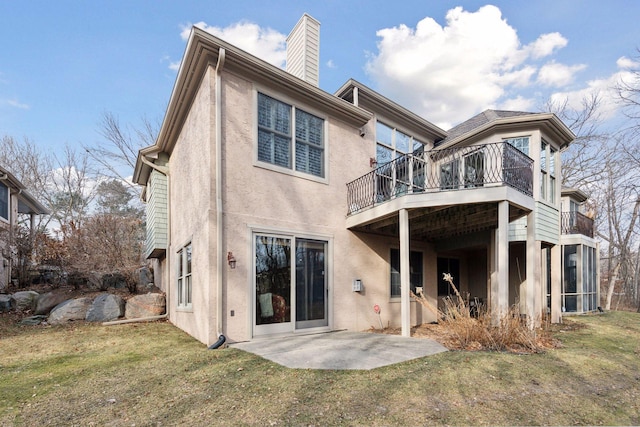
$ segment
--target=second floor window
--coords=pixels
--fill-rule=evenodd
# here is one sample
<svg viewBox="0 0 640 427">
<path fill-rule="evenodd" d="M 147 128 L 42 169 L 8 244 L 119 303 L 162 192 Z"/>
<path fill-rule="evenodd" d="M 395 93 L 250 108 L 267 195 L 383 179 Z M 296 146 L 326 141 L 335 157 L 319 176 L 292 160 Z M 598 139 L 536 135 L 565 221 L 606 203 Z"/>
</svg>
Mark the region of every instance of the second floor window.
<svg viewBox="0 0 640 427">
<path fill-rule="evenodd" d="M 411 153 L 424 146 L 421 142 L 406 134 L 396 129 L 377 121 L 376 126 L 376 158 L 378 165 L 382 165 L 391 161 L 407 153 Z"/>
<path fill-rule="evenodd" d="M 528 156 L 529 154 L 529 138 L 530 137 L 527 136 L 523 137 L 508 138 L 504 139 L 504 141 L 510 144 Z"/>
<path fill-rule="evenodd" d="M 540 163 L 540 197 L 542 199 L 555 204 L 556 202 L 556 157 L 557 151 L 543 140 L 541 144 Z"/>
<path fill-rule="evenodd" d="M 258 92 L 258 161 L 320 177 L 325 177 L 324 128 L 324 120 L 318 117 Z"/>
</svg>

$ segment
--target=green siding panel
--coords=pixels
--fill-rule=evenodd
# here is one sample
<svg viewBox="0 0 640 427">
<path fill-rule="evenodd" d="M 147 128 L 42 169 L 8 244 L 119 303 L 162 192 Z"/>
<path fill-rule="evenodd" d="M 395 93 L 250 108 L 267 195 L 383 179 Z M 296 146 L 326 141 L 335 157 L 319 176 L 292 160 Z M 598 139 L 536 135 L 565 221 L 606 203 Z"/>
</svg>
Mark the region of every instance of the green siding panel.
<svg viewBox="0 0 640 427">
<path fill-rule="evenodd" d="M 145 256 L 149 257 L 160 252 L 164 253 L 167 249 L 168 214 L 167 185 L 167 177 L 157 171 L 153 171 L 150 177 L 148 187 L 148 199 L 146 207 L 147 221 L 147 229 Z"/>
<path fill-rule="evenodd" d="M 560 237 L 560 217 L 559 210 L 550 206 L 540 202 L 536 202 L 536 240 L 547 242 L 553 244 L 558 244 Z"/>
</svg>

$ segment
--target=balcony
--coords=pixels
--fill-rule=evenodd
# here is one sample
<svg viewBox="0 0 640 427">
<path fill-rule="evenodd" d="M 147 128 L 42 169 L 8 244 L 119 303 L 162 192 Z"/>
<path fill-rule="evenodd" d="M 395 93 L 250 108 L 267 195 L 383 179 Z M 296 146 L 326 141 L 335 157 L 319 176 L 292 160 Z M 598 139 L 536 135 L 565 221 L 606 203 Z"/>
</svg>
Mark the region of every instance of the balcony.
<svg viewBox="0 0 640 427">
<path fill-rule="evenodd" d="M 348 198 L 348 216 L 396 198 L 413 194 L 433 193 L 466 189 L 506 186 L 513 188 L 527 196 L 533 196 L 533 160 L 508 143 L 491 143 L 484 145 L 476 145 L 457 148 L 437 149 L 427 151 L 417 150 L 413 153 L 402 156 L 382 165 L 365 175 L 347 184 Z"/>
<path fill-rule="evenodd" d="M 563 235 L 578 234 L 593 238 L 594 236 L 594 220 L 576 211 L 571 212 L 565 212 L 561 213 L 561 232 Z"/>
</svg>

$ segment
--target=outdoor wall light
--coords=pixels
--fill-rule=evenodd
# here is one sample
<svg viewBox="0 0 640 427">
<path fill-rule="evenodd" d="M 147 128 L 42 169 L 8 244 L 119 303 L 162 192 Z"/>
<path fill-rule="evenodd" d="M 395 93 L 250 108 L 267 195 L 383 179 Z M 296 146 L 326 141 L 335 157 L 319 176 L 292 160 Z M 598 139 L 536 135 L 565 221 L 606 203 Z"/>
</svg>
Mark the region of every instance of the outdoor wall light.
<svg viewBox="0 0 640 427">
<path fill-rule="evenodd" d="M 235 269 L 236 265 L 236 260 L 232 252 L 228 252 L 227 260 L 231 269 Z"/>
<path fill-rule="evenodd" d="M 376 159 L 372 157 L 370 159 L 370 167 L 373 168 L 377 168 L 377 163 L 378 163 Z"/>
</svg>

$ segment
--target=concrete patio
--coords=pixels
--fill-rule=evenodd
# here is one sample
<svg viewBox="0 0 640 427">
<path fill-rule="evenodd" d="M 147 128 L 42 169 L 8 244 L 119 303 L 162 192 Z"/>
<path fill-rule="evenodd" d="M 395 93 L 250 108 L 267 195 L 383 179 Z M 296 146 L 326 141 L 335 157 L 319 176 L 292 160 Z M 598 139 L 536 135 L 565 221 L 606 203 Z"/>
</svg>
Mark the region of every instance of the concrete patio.
<svg viewBox="0 0 640 427">
<path fill-rule="evenodd" d="M 338 331 L 318 334 L 273 337 L 256 339 L 252 341 L 230 344 L 231 347 L 252 353 L 289 368 L 307 369 L 368 370 L 390 365 L 447 351 L 445 347 L 433 340 L 422 338 L 409 338 L 395 335 Z"/>
</svg>

